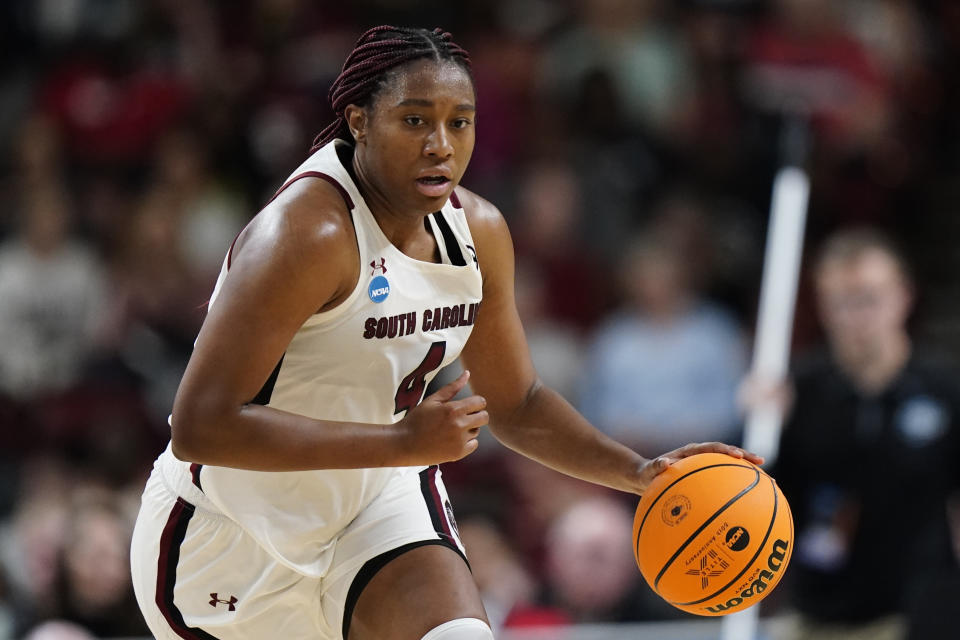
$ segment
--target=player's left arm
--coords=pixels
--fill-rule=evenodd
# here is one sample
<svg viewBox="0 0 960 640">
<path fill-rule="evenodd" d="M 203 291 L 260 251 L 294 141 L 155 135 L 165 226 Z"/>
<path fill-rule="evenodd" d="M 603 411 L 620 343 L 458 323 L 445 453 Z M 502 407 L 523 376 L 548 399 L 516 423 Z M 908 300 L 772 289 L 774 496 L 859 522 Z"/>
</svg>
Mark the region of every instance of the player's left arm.
<svg viewBox="0 0 960 640">
<path fill-rule="evenodd" d="M 655 476 L 676 459 L 703 452 L 716 452 L 742 457 L 759 464 L 763 460 L 735 447 L 720 443 L 691 444 L 653 459 L 647 459 L 597 430 L 561 396 L 540 381 L 531 359 L 514 298 L 514 252 L 510 234 L 502 215 L 493 205 L 464 189 L 458 188 L 471 230 L 483 279 L 483 300 L 470 338 L 461 355 L 462 362 L 471 375 L 470 383 L 474 392 L 485 398 L 492 434 L 506 446 L 553 469 L 578 478 L 620 490 L 640 494 Z"/>
</svg>

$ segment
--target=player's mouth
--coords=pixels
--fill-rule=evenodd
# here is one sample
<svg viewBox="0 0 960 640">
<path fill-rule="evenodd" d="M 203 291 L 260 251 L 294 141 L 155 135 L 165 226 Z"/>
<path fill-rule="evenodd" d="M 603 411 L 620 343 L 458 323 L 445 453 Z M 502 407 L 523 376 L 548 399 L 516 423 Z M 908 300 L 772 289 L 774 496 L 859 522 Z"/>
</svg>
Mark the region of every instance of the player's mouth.
<svg viewBox="0 0 960 640">
<path fill-rule="evenodd" d="M 450 177 L 446 175 L 436 174 L 432 175 L 425 175 L 416 179 L 417 189 L 423 194 L 432 198 L 438 198 L 447 195 L 451 184 L 452 184 Z"/>
</svg>

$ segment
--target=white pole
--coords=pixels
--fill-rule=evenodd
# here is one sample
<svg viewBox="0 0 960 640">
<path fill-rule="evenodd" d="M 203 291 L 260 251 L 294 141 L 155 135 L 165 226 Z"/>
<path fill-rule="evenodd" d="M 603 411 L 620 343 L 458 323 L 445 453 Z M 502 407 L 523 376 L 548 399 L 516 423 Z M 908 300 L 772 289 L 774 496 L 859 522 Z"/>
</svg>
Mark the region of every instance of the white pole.
<svg viewBox="0 0 960 640">
<path fill-rule="evenodd" d="M 779 171 L 774 182 L 770 224 L 768 232 L 752 365 L 752 377 L 766 385 L 776 385 L 785 382 L 788 370 L 789 355 L 810 185 L 806 172 L 796 167 L 785 167 Z M 753 408 L 745 424 L 744 447 L 765 457 L 769 463 L 776 458 L 782 418 L 778 406 L 772 402 Z"/>
<path fill-rule="evenodd" d="M 785 382 L 788 370 L 790 347 L 810 185 L 808 176 L 802 169 L 788 165 L 779 171 L 774 182 L 771 206 L 771 215 L 766 246 L 752 368 L 752 378 L 765 385 L 779 385 Z M 774 461 L 777 455 L 783 416 L 780 407 L 773 401 L 753 408 L 747 418 L 744 434 L 744 447 L 765 457 L 768 464 Z M 722 640 L 753 640 L 756 636 L 759 619 L 759 606 L 756 605 L 743 611 L 728 615 L 722 621 L 721 634 Z"/>
</svg>

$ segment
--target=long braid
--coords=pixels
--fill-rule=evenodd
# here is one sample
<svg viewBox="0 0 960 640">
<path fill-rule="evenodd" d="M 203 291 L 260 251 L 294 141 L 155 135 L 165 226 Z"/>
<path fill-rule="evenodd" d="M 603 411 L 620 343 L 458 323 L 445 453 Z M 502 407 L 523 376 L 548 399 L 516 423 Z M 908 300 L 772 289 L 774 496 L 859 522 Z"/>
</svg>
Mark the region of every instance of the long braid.
<svg viewBox="0 0 960 640">
<path fill-rule="evenodd" d="M 432 58 L 438 61 L 447 60 L 457 63 L 466 71 L 470 72 L 470 55 L 452 40 L 451 34 L 438 28 L 431 31 L 426 29 L 401 28 L 385 25 L 372 28 L 361 35 L 345 62 L 341 72 L 331 86 L 328 96 L 336 117 L 314 140 L 311 153 L 336 138 L 351 139 L 351 134 L 344 116 L 344 109 L 351 104 L 365 106 L 381 87 L 388 71 L 408 62 L 423 58 Z"/>
</svg>

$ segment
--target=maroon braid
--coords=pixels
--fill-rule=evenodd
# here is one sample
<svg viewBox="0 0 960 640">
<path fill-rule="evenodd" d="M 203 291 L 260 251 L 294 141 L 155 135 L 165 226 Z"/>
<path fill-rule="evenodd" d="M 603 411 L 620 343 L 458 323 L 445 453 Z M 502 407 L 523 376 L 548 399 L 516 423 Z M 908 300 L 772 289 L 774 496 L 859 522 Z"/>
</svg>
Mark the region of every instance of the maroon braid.
<svg viewBox="0 0 960 640">
<path fill-rule="evenodd" d="M 470 75 L 470 55 L 452 40 L 451 34 L 438 28 L 433 30 L 387 26 L 377 26 L 362 34 L 344 64 L 341 72 L 331 86 L 328 96 L 336 117 L 314 140 L 311 153 L 336 138 L 350 140 L 352 136 L 344 116 L 344 109 L 351 104 L 365 107 L 382 86 L 389 71 L 405 63 L 422 58 L 432 58 L 438 61 L 451 61 L 459 65 Z"/>
</svg>

